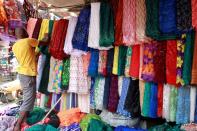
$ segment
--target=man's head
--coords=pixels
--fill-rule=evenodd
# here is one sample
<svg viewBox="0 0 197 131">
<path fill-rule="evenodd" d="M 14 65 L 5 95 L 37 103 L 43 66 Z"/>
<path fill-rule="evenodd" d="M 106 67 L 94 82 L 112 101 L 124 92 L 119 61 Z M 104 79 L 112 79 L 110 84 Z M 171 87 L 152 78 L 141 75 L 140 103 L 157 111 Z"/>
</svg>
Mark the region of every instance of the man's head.
<svg viewBox="0 0 197 131">
<path fill-rule="evenodd" d="M 16 28 L 15 31 L 15 35 L 17 39 L 21 39 L 29 37 L 28 36 L 28 35 L 27 31 L 23 28 Z"/>
</svg>

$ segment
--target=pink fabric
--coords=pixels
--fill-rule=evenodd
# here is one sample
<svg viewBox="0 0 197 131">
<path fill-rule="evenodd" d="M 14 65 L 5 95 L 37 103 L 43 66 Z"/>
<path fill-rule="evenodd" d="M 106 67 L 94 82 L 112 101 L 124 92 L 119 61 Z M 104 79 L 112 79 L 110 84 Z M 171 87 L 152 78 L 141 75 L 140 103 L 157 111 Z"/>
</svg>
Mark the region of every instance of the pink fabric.
<svg viewBox="0 0 197 131">
<path fill-rule="evenodd" d="M 136 44 L 135 43 L 136 35 L 135 31 L 136 33 L 136 9 L 135 11 L 136 7 L 136 0 L 123 0 L 123 21 L 122 25 L 123 35 L 123 42 L 124 44 L 129 46 L 130 45 Z"/>
<path fill-rule="evenodd" d="M 32 38 L 33 32 L 37 21 L 38 20 L 34 18 L 30 18 L 28 21 L 27 26 L 27 32 L 29 36 L 29 38 Z"/>
</svg>

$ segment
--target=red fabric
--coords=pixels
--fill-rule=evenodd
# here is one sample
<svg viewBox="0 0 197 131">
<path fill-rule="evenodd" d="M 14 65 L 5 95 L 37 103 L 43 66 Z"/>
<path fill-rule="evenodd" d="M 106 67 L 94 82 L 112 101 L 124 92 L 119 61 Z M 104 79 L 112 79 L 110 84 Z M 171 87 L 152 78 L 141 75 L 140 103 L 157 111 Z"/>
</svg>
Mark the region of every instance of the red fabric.
<svg viewBox="0 0 197 131">
<path fill-rule="evenodd" d="M 139 74 L 140 62 L 140 45 L 135 45 L 133 46 L 132 47 L 132 53 L 130 67 L 129 75 L 132 77 L 137 78 L 139 78 Z"/>
<path fill-rule="evenodd" d="M 49 97 L 47 103 L 47 107 L 50 108 L 51 108 L 52 96 L 52 94 L 50 92 Z"/>
<path fill-rule="evenodd" d="M 193 27 L 197 27 L 197 0 L 192 0 L 192 25 Z"/>
<path fill-rule="evenodd" d="M 166 41 L 154 41 L 154 43 L 156 46 L 156 51 L 154 57 L 153 55 L 154 70 L 155 74 L 154 78 L 154 82 L 159 83 L 165 83 L 166 81 L 166 71 L 165 67 L 166 63 L 165 58 L 166 60 Z"/>
<path fill-rule="evenodd" d="M 123 0 L 119 0 L 118 7 L 116 15 L 115 24 L 115 45 L 123 45 L 123 34 L 122 29 L 123 15 Z"/>
<path fill-rule="evenodd" d="M 53 33 L 52 31 L 52 36 L 50 44 L 50 48 L 49 49 L 52 56 L 57 59 L 62 60 L 67 57 L 69 56 L 65 54 L 63 48 L 64 48 L 64 44 L 67 31 L 68 24 L 68 20 L 64 19 L 60 19 L 62 20 L 56 21 L 54 22 Z"/>
<path fill-rule="evenodd" d="M 168 84 L 171 84 L 176 86 L 176 78 L 177 72 L 176 68 L 177 64 L 177 41 L 175 40 L 168 40 L 167 43 L 166 59 L 166 80 Z"/>
<path fill-rule="evenodd" d="M 160 117 L 162 116 L 163 102 L 163 85 L 164 84 L 160 83 L 158 85 L 158 95 L 157 93 L 158 101 L 158 107 L 157 110 L 158 108 L 157 112 L 157 116 Z"/>
</svg>

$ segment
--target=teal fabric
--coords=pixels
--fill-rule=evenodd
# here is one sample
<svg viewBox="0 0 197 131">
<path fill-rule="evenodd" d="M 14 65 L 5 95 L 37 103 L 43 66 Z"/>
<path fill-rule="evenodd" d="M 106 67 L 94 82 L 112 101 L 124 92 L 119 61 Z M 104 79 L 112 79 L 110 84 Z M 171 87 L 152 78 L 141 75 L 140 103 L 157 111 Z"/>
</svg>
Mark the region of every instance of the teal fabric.
<svg viewBox="0 0 197 131">
<path fill-rule="evenodd" d="M 54 126 L 48 125 L 35 125 L 25 130 L 26 131 L 59 131 L 59 129 L 52 127 Z"/>
<path fill-rule="evenodd" d="M 144 99 L 143 99 L 142 114 L 143 116 L 148 117 L 149 116 L 150 108 L 150 104 L 151 90 L 151 83 L 147 82 L 145 84 Z"/>
<path fill-rule="evenodd" d="M 110 125 L 106 124 L 100 120 L 95 119 L 91 119 L 90 123 L 88 127 L 88 131 L 113 131 L 113 129 Z"/>
<path fill-rule="evenodd" d="M 45 114 L 45 113 L 44 109 L 38 108 L 40 107 L 36 107 L 33 109 L 34 110 L 30 112 L 27 119 L 27 124 L 32 125 L 40 121 L 44 118 Z"/>
</svg>

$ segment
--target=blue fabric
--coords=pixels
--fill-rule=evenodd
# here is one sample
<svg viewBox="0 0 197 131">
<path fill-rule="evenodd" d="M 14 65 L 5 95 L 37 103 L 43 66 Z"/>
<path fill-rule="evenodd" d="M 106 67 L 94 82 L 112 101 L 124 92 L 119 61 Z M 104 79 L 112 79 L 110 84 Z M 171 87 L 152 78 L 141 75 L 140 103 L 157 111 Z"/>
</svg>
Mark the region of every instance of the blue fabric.
<svg viewBox="0 0 197 131">
<path fill-rule="evenodd" d="M 195 117 L 194 122 L 197 123 L 197 89 L 196 92 L 196 99 L 195 108 L 196 106 L 195 111 Z"/>
<path fill-rule="evenodd" d="M 130 82 L 130 78 L 124 77 L 123 80 L 122 89 L 121 94 L 118 105 L 117 112 L 118 113 L 121 115 L 123 115 L 127 117 L 131 117 L 131 115 L 128 111 L 124 109 L 124 105 L 126 98 Z"/>
<path fill-rule="evenodd" d="M 158 104 L 157 106 L 158 100 L 157 94 L 158 92 L 158 87 L 157 89 L 158 85 L 155 83 L 151 83 L 151 91 L 150 100 L 150 104 L 149 117 L 153 118 L 157 118 L 157 108 Z"/>
<path fill-rule="evenodd" d="M 90 106 L 93 110 L 95 107 L 95 103 L 94 94 L 94 90 L 95 78 L 91 78 L 91 82 L 90 93 Z"/>
<path fill-rule="evenodd" d="M 105 81 L 104 92 L 103 102 L 103 106 L 106 110 L 107 109 L 109 97 L 110 91 L 110 85 L 111 77 L 105 77 Z"/>
<path fill-rule="evenodd" d="M 115 128 L 114 131 L 148 131 L 148 130 L 136 128 L 131 128 L 123 126 L 119 126 Z"/>
<path fill-rule="evenodd" d="M 90 11 L 90 6 L 87 6 L 83 8 L 80 13 L 78 19 L 74 33 L 72 41 L 73 47 L 73 48 L 78 49 L 83 51 L 87 51 L 89 50 L 88 46 L 88 42 L 89 28 L 90 19 L 90 15 L 91 9 Z"/>
<path fill-rule="evenodd" d="M 178 124 L 182 124 L 189 123 L 190 117 L 190 88 L 188 87 L 180 87 L 178 90 L 178 101 L 177 106 L 176 119 L 176 123 Z"/>
<path fill-rule="evenodd" d="M 175 33 L 177 29 L 176 24 L 176 0 L 159 0 L 159 23 L 160 31 L 163 33 Z"/>
<path fill-rule="evenodd" d="M 60 131 L 74 131 L 72 130 L 77 131 L 81 131 L 81 129 L 78 123 L 74 123 L 68 126 L 62 127 L 61 126 Z"/>
<path fill-rule="evenodd" d="M 99 50 L 92 49 L 91 52 L 90 63 L 89 64 L 88 71 L 88 75 L 92 77 L 96 77 L 98 74 L 98 69 L 99 55 Z"/>
</svg>

